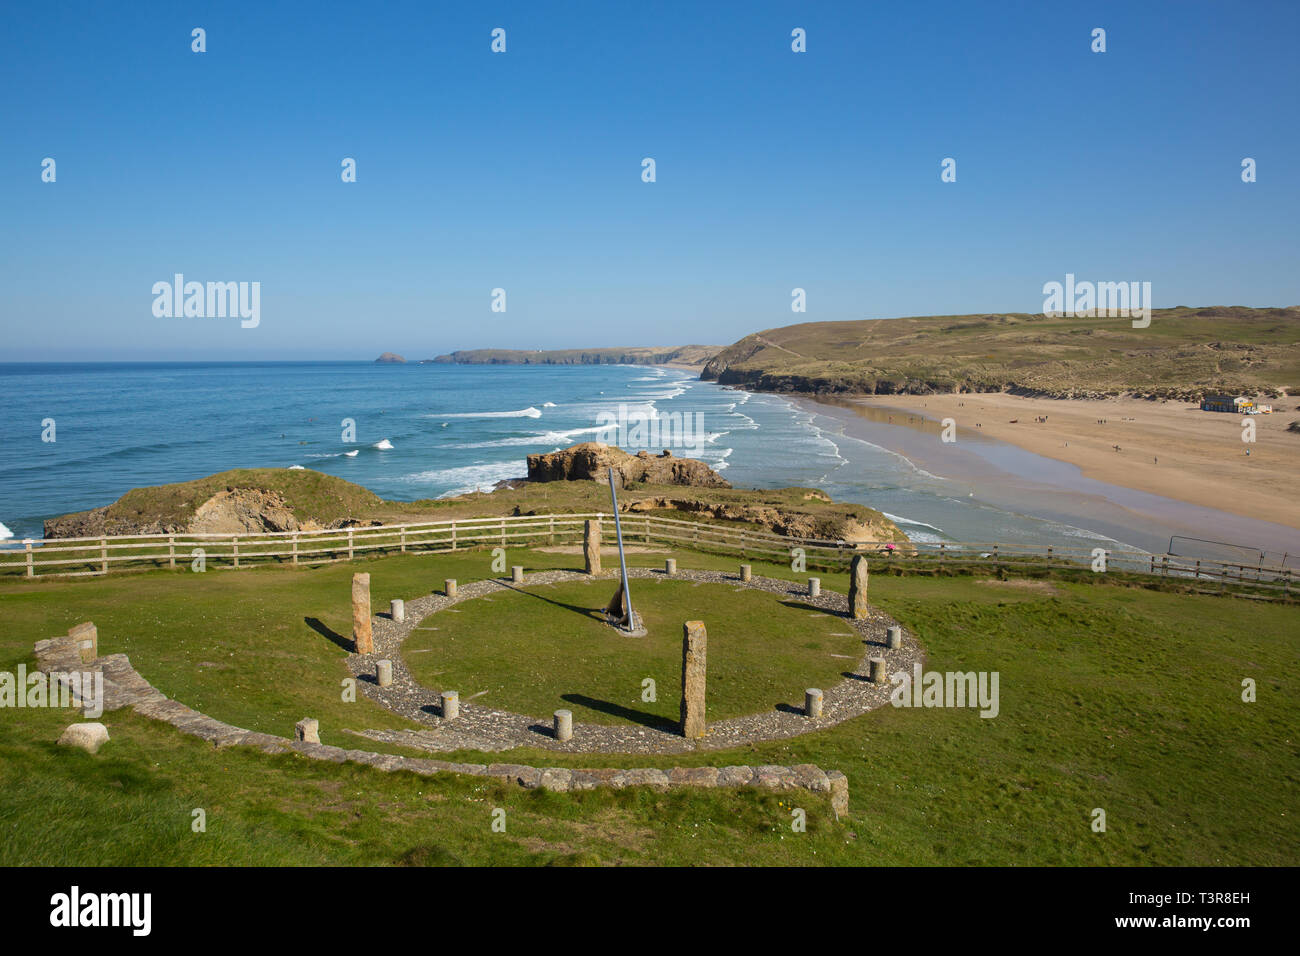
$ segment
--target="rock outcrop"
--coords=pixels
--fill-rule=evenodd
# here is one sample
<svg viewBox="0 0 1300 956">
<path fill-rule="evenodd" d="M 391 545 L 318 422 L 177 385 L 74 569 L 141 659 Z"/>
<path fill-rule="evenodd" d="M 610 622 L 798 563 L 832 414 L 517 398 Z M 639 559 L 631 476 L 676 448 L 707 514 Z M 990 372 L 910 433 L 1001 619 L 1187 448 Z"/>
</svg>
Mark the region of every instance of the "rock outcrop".
<svg viewBox="0 0 1300 956">
<path fill-rule="evenodd" d="M 406 359 L 402 356 L 398 354 L 390 352 L 385 352 L 375 360 L 376 364 L 406 364 Z"/>
<path fill-rule="evenodd" d="M 541 482 L 584 480 L 606 481 L 611 466 L 620 477 L 623 488 L 639 483 L 716 488 L 730 488 L 731 484 L 701 461 L 674 457 L 667 451 L 656 457 L 644 451 L 632 455 L 616 447 L 594 442 L 585 442 L 554 453 L 529 455 L 527 461 L 529 481 Z"/>
<path fill-rule="evenodd" d="M 881 542 L 906 542 L 906 538 L 894 524 L 880 514 L 862 506 L 842 505 L 838 510 L 801 511 L 786 507 L 738 502 L 708 501 L 694 498 L 657 496 L 629 500 L 622 505 L 622 510 L 631 513 L 647 513 L 659 511 L 677 512 L 685 519 L 696 517 L 721 521 L 737 521 L 758 525 L 783 536 L 843 541 L 854 544 Z"/>
</svg>

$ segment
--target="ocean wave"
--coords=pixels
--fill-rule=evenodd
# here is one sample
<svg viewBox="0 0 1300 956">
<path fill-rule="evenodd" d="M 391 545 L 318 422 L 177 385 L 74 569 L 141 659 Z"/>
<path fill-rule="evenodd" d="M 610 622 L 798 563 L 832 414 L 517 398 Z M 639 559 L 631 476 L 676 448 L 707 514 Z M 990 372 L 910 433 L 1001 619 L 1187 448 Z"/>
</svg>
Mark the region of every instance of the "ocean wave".
<svg viewBox="0 0 1300 956">
<path fill-rule="evenodd" d="M 389 439 L 385 438 L 370 446 L 373 448 L 380 450 L 390 450 L 394 447 Z"/>
<path fill-rule="evenodd" d="M 2 523 L 0 523 L 0 540 L 10 539 L 14 536 L 12 531 Z"/>
<path fill-rule="evenodd" d="M 343 453 L 343 456 L 348 457 L 355 457 L 359 455 L 359 448 L 358 450 L 354 450 Z"/>
<path fill-rule="evenodd" d="M 552 444 L 556 442 L 568 442 L 580 435 L 597 435 L 617 429 L 617 425 L 612 424 L 607 426 L 598 426 L 578 428 L 561 431 L 550 431 L 485 441 L 446 446 L 450 448 L 462 450 L 487 448 L 528 446 L 542 444 Z"/>
<path fill-rule="evenodd" d="M 521 417 L 540 418 L 543 414 L 538 408 L 530 406 L 524 409 L 508 411 L 496 411 L 449 413 L 438 415 L 429 414 L 423 417 L 445 419 L 458 418 L 517 418 Z"/>
<path fill-rule="evenodd" d="M 527 464 L 525 459 L 507 462 L 484 463 L 419 472 L 403 476 L 396 480 L 409 484 L 428 485 L 438 485 L 451 484 L 451 488 L 440 493 L 439 497 L 444 498 L 472 492 L 476 490 L 490 490 L 495 483 L 502 480 L 521 477 L 527 474 Z"/>
<path fill-rule="evenodd" d="M 543 403 L 542 408 L 550 407 L 556 407 L 556 403 L 547 401 Z"/>
<path fill-rule="evenodd" d="M 881 510 L 881 514 L 896 524 L 904 524 L 923 527 L 931 529 L 937 533 L 944 534 L 942 529 L 929 523 L 892 514 Z"/>
<path fill-rule="evenodd" d="M 288 467 L 288 470 L 305 470 L 304 466 L 297 464 L 295 464 Z"/>
</svg>

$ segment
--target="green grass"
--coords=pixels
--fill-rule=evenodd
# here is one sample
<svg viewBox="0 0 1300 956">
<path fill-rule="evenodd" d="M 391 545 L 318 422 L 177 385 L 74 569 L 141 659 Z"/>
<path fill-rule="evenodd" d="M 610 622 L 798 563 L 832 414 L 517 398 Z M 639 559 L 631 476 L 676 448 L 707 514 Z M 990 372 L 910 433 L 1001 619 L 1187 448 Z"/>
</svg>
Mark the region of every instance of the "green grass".
<svg viewBox="0 0 1300 956">
<path fill-rule="evenodd" d="M 1271 394 L 1300 380 L 1300 311 L 1296 307 L 1256 309 L 1234 306 L 1153 310 L 1149 327 L 1134 329 L 1129 318 L 1068 317 L 1016 314 L 915 317 L 880 320 L 805 323 L 754 333 L 718 353 L 706 367 L 702 377 L 778 391 L 893 393 L 1020 390 L 1047 395 L 1088 397 L 1129 393 L 1147 397 L 1195 399 L 1208 390 Z"/>
<path fill-rule="evenodd" d="M 0 710 L 0 864 L 286 863 L 803 865 L 904 864 L 1294 865 L 1300 861 L 1297 660 L 1300 611 L 1291 605 L 1144 590 L 1110 581 L 1020 583 L 977 578 L 872 575 L 871 600 L 921 634 L 931 670 L 998 670 L 1001 713 L 990 721 L 973 710 L 881 709 L 819 733 L 727 751 L 672 757 L 570 755 L 524 748 L 485 758 L 577 767 L 811 762 L 850 776 L 851 816 L 835 822 L 824 800 L 810 795 L 723 791 L 537 793 L 452 775 L 424 778 L 235 749 L 215 750 L 164 725 L 119 712 L 104 717 L 113 738 L 95 758 L 51 743 L 73 716 L 63 711 Z M 342 729 L 405 725 L 363 698 L 346 705 L 338 698 L 345 651 L 302 620 L 311 615 L 339 634 L 348 628 L 347 583 L 353 570 L 370 570 L 375 606 L 424 593 L 448 576 L 467 582 L 490 574 L 487 552 L 438 556 L 409 555 L 310 569 L 266 568 L 234 572 L 158 572 L 74 581 L 0 583 L 0 670 L 31 662 L 31 643 L 89 617 L 99 625 L 103 652 L 127 651 L 140 672 L 169 694 L 224 720 L 286 736 L 301 716 L 318 716 L 326 742 L 370 747 Z M 573 567 L 573 556 L 511 553 L 511 562 L 533 567 Z M 734 568 L 734 561 L 679 551 L 680 567 Z M 809 833 L 790 832 L 790 801 L 809 811 Z M 507 833 L 489 831 L 491 808 L 507 809 Z M 1092 833 L 1089 814 L 1098 806 L 1107 812 L 1108 832 Z M 208 833 L 191 833 L 191 809 L 207 809 Z M 1257 680 L 1258 701 L 1242 703 L 1241 681 Z M 845 576 L 822 573 L 825 588 L 845 590 Z M 792 577 L 788 570 L 755 564 L 755 574 Z M 633 563 L 658 564 L 660 556 L 642 555 Z"/>
<path fill-rule="evenodd" d="M 655 579 L 632 580 L 633 604 L 649 632 L 642 638 L 624 637 L 604 622 L 601 610 L 609 601 L 615 584 L 607 580 L 535 586 L 465 602 L 427 618 L 405 643 L 403 656 L 416 679 L 431 689 L 453 688 L 487 706 L 544 718 L 560 707 L 572 710 L 576 721 L 675 727 L 680 717 L 682 624 L 685 620 L 704 619 L 708 632 L 707 716 L 715 720 L 771 710 L 777 703 L 802 707 L 804 688 L 837 685 L 863 654 L 862 638 L 842 619 L 778 595 L 734 585 Z M 655 680 L 656 701 L 642 701 L 643 679 Z"/>
</svg>

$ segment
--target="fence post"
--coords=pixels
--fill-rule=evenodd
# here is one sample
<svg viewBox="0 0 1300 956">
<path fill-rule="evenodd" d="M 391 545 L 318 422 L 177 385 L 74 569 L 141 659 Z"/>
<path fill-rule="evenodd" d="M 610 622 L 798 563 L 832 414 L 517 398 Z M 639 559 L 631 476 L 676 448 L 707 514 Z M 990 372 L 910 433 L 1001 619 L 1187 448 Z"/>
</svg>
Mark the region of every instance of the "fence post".
<svg viewBox="0 0 1300 956">
<path fill-rule="evenodd" d="M 1150 562 L 1149 573 L 1154 575 L 1155 571 L 1155 565 L 1156 557 L 1153 553 L 1150 557 Z"/>
<path fill-rule="evenodd" d="M 500 525 L 501 547 L 506 548 L 506 521 L 504 516 L 501 519 Z"/>
<path fill-rule="evenodd" d="M 347 533 L 348 547 L 348 558 L 350 562 L 354 557 L 354 548 L 353 529 L 349 528 Z"/>
<path fill-rule="evenodd" d="M 100 541 L 101 553 L 101 573 L 106 574 L 108 570 L 107 551 L 107 539 L 102 537 Z"/>
<path fill-rule="evenodd" d="M 173 533 L 169 538 L 168 544 L 169 550 L 169 568 L 175 569 L 175 537 Z"/>
<path fill-rule="evenodd" d="M 549 545 L 554 546 L 555 542 L 555 520 L 553 515 L 549 519 Z"/>
<path fill-rule="evenodd" d="M 747 557 L 746 548 L 746 532 L 742 529 L 740 533 L 740 549 L 741 557 L 743 558 Z"/>
<path fill-rule="evenodd" d="M 292 562 L 294 566 L 298 566 L 298 544 L 299 540 L 298 533 L 294 532 L 292 539 Z"/>
<path fill-rule="evenodd" d="M 32 547 L 33 543 L 33 539 L 25 539 L 24 541 L 26 564 L 26 576 L 30 578 L 35 576 L 34 573 L 33 552 Z"/>
<path fill-rule="evenodd" d="M 1052 560 L 1053 554 L 1053 546 L 1049 545 L 1047 547 L 1047 557 L 1048 565 L 1050 566 Z"/>
<path fill-rule="evenodd" d="M 999 567 L 999 546 L 996 542 L 993 546 L 993 557 L 995 569 L 996 571 Z"/>
<path fill-rule="evenodd" d="M 232 541 L 233 563 L 235 568 L 239 568 L 239 553 L 238 548 L 239 540 L 237 536 L 233 536 Z"/>
<path fill-rule="evenodd" d="M 942 564 L 943 563 L 946 551 L 946 547 L 944 542 L 940 542 L 939 555 L 939 563 Z"/>
<path fill-rule="evenodd" d="M 400 548 L 401 552 L 405 553 L 407 549 L 406 538 L 406 527 L 404 524 L 400 529 Z"/>
<path fill-rule="evenodd" d="M 451 550 L 454 552 L 457 548 L 457 526 L 454 518 L 451 523 Z"/>
</svg>

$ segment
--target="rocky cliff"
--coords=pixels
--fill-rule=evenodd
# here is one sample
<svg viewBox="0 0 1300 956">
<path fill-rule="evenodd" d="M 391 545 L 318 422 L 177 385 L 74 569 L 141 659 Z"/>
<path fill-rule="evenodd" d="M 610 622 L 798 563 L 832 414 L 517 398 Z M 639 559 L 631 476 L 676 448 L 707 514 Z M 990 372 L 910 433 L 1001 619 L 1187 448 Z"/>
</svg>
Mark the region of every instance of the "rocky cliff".
<svg viewBox="0 0 1300 956">
<path fill-rule="evenodd" d="M 529 455 L 527 459 L 528 479 L 535 482 L 586 480 L 607 481 L 610 467 L 614 469 L 624 487 L 636 484 L 677 485 L 713 488 L 730 488 L 731 484 L 701 461 L 674 457 L 666 450 L 658 457 L 642 451 L 634 456 L 616 447 L 588 441 L 554 453 Z"/>
</svg>

